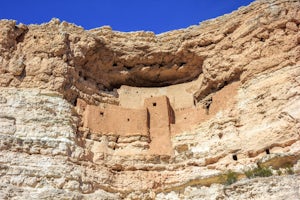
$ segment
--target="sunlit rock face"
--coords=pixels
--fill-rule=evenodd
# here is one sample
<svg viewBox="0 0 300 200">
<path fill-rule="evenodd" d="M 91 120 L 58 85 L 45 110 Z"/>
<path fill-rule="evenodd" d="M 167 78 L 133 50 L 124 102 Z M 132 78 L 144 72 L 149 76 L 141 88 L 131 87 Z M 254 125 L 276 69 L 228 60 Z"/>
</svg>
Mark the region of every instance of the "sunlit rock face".
<svg viewBox="0 0 300 200">
<path fill-rule="evenodd" d="M 114 31 L 107 27 L 89 30 L 55 19 L 45 24 L 28 26 L 5 20 L 0 20 L 0 181 L 0 199 L 268 199 L 299 199 L 300 174 L 300 26 L 300 2 L 296 0 L 272 0 L 268 1 L 257 1 L 230 14 L 183 29 L 156 35 L 150 32 L 123 33 Z"/>
</svg>

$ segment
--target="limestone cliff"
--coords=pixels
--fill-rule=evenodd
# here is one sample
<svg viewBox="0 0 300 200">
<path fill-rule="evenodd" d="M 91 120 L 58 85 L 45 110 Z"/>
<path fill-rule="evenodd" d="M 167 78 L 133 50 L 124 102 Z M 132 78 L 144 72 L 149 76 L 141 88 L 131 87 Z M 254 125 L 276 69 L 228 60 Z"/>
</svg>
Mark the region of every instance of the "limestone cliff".
<svg viewBox="0 0 300 200">
<path fill-rule="evenodd" d="M 39 25 L 25 25 L 7 20 L 0 20 L 0 199 L 268 199 L 300 199 L 300 193 L 300 44 L 300 2 L 296 0 L 259 0 L 227 15 L 187 28 L 156 35 L 151 32 L 137 32 L 125 33 L 113 31 L 110 27 L 87 30 L 72 24 L 54 19 L 48 23 Z"/>
</svg>

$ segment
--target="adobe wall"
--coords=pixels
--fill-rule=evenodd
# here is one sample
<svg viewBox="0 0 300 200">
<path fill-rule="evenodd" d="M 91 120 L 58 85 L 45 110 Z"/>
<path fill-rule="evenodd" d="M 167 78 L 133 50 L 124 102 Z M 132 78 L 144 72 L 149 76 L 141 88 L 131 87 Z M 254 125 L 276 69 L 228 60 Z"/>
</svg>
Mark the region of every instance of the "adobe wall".
<svg viewBox="0 0 300 200">
<path fill-rule="evenodd" d="M 105 134 L 119 135 L 123 136 L 134 135 L 149 135 L 148 128 L 148 118 L 146 109 L 129 109 L 123 108 L 118 106 L 110 105 L 104 108 L 98 106 L 88 105 L 85 110 L 83 119 L 84 127 L 88 127 L 92 133 Z"/>
<path fill-rule="evenodd" d="M 204 121 L 208 120 L 214 116 L 220 111 L 225 109 L 234 103 L 234 97 L 236 96 L 238 87 L 239 87 L 239 82 L 234 82 L 227 85 L 220 90 L 214 93 L 211 97 L 211 102 L 208 109 L 204 104 L 198 104 L 197 107 L 174 109 L 175 123 L 171 125 L 171 134 L 177 134 L 188 130 L 192 130 L 194 126 Z"/>
<path fill-rule="evenodd" d="M 212 99 L 212 103 L 209 108 L 209 115 L 213 116 L 217 114 L 218 112 L 223 110 L 231 105 L 235 103 L 235 97 L 237 94 L 240 83 L 239 81 L 235 81 L 225 86 L 220 90 L 213 94 Z"/>
<path fill-rule="evenodd" d="M 171 133 L 174 134 L 180 133 L 184 131 L 190 130 L 196 125 L 200 122 L 204 121 L 209 118 L 209 114 L 208 116 L 206 109 L 202 107 L 198 107 L 196 108 L 192 108 L 178 109 L 174 111 L 175 119 L 175 123 L 173 124 L 171 124 Z"/>
<path fill-rule="evenodd" d="M 146 99 L 145 98 L 144 107 L 148 109 L 150 122 L 149 124 L 150 126 L 150 129 L 157 128 L 169 127 L 170 124 L 172 120 L 170 114 L 171 107 L 169 102 L 168 97 L 164 96 L 159 96 L 161 97 L 154 97 Z"/>
<path fill-rule="evenodd" d="M 144 105 L 144 100 L 148 98 L 162 96 L 167 96 L 171 105 L 173 109 L 180 108 L 186 108 L 194 106 L 194 99 L 193 95 L 198 88 L 200 79 L 199 78 L 196 80 L 191 82 L 164 87 L 156 88 L 152 88 L 132 87 L 123 85 L 118 90 L 120 106 L 126 108 L 142 108 Z"/>
<path fill-rule="evenodd" d="M 168 97 L 166 96 L 157 96 L 144 99 L 142 108 L 136 109 L 121 107 L 123 106 L 107 105 L 107 104 L 100 106 L 87 105 L 78 98 L 77 105 L 78 109 L 82 111 L 78 112 L 83 114 L 84 127 L 89 128 L 91 133 L 109 135 L 129 136 L 138 135 L 150 136 L 149 154 L 166 155 L 173 155 L 173 150 L 171 140 L 171 135 L 179 134 L 192 129 L 197 125 L 204 121 L 208 120 L 227 107 L 234 103 L 234 96 L 236 95 L 239 82 L 234 82 L 227 85 L 220 90 L 214 93 L 208 98 L 207 102 L 203 102 L 191 107 L 173 109 Z"/>
<path fill-rule="evenodd" d="M 170 123 L 174 122 L 174 115 L 167 96 L 161 96 L 159 97 L 154 97 L 146 99 L 145 98 L 144 107 L 148 109 L 149 119 L 149 124 L 150 130 L 149 128 L 151 142 L 150 145 L 149 153 L 151 154 L 166 155 L 171 155 L 173 152 L 172 144 L 170 138 L 171 133 L 170 132 Z"/>
</svg>

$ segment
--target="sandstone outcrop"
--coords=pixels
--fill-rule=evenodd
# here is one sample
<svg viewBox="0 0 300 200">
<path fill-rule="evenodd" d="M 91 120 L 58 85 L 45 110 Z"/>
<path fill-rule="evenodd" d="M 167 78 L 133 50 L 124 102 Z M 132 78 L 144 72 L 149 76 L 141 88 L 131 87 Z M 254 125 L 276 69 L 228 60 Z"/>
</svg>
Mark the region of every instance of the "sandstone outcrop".
<svg viewBox="0 0 300 200">
<path fill-rule="evenodd" d="M 48 23 L 39 25 L 24 25 L 8 20 L 0 20 L 0 180 L 0 199 L 267 199 L 300 199 L 300 47 L 300 2 L 296 0 L 259 0 L 230 14 L 183 29 L 156 35 L 151 32 L 137 32 L 125 33 L 113 31 L 110 27 L 87 30 L 72 24 L 54 19 Z M 254 169 L 258 171 L 257 175 L 253 175 Z"/>
</svg>

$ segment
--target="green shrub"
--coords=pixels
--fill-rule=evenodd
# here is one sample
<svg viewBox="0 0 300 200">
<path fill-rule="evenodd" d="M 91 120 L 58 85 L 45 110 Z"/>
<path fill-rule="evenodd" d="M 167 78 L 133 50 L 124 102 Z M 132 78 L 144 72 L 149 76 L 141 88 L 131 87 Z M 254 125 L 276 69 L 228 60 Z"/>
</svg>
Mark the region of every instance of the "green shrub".
<svg viewBox="0 0 300 200">
<path fill-rule="evenodd" d="M 230 170 L 224 175 L 225 180 L 224 184 L 226 185 L 230 185 L 234 183 L 238 180 L 238 176 L 237 173 Z"/>
<path fill-rule="evenodd" d="M 282 174 L 282 172 L 279 168 L 277 171 L 277 175 L 281 176 Z"/>
<path fill-rule="evenodd" d="M 258 167 L 244 172 L 247 177 L 247 178 L 262 177 L 268 177 L 273 175 L 272 171 L 271 170 L 271 169 L 264 167 L 260 167 L 260 166 Z"/>
</svg>

